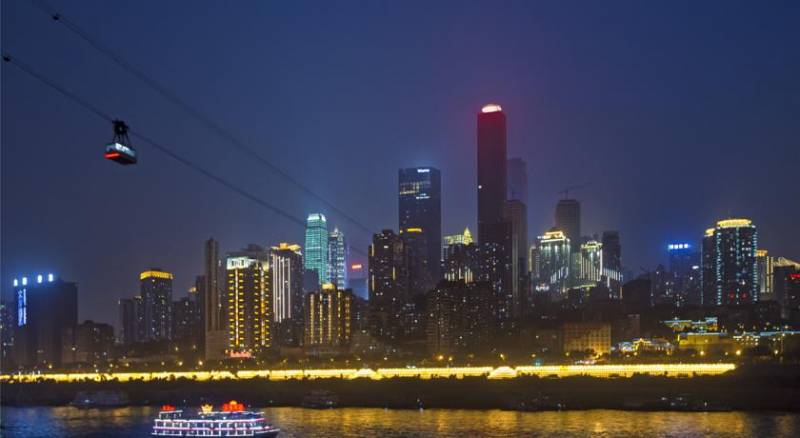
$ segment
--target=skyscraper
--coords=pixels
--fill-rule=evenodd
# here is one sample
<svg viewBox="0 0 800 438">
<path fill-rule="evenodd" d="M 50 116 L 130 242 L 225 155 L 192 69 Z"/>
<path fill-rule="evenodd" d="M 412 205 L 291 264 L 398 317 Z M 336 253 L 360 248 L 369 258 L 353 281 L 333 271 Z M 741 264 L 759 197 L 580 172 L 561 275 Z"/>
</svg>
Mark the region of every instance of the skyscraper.
<svg viewBox="0 0 800 438">
<path fill-rule="evenodd" d="M 527 207 L 523 201 L 515 199 L 507 200 L 504 207 L 504 216 L 511 225 L 511 279 L 512 314 L 516 319 L 522 316 L 523 303 L 525 302 L 529 283 L 527 257 L 528 240 L 527 227 Z"/>
<path fill-rule="evenodd" d="M 75 327 L 77 323 L 78 306 L 77 301 L 77 284 L 70 282 L 65 282 L 51 274 L 39 274 L 30 278 L 13 279 L 13 287 L 15 299 L 16 326 L 14 330 L 13 363 L 24 366 L 37 366 L 60 365 L 63 351 L 62 339 L 65 332 Z"/>
<path fill-rule="evenodd" d="M 703 274 L 704 305 L 722 305 L 756 303 L 759 299 L 759 290 L 757 280 L 756 258 L 757 238 L 756 228 L 749 219 L 734 218 L 718 221 L 715 228 L 707 231 L 704 241 L 703 250 L 709 252 L 709 258 L 703 255 Z M 713 275 L 709 279 L 706 275 L 706 269 Z M 707 261 L 712 266 L 706 266 Z"/>
<path fill-rule="evenodd" d="M 324 215 L 320 213 L 313 213 L 308 215 L 305 236 L 305 252 L 304 265 L 305 269 L 316 271 L 319 277 L 320 285 L 330 280 L 328 256 L 329 254 L 328 245 L 329 238 L 326 219 Z"/>
<path fill-rule="evenodd" d="M 207 360 L 221 359 L 224 355 L 228 345 L 227 318 L 224 305 L 225 301 L 222 295 L 223 288 L 220 282 L 220 275 L 221 269 L 218 242 L 211 237 L 204 243 L 204 251 L 202 284 L 199 291 L 201 305 L 203 309 L 204 341 L 204 355 Z"/>
<path fill-rule="evenodd" d="M 339 289 L 344 290 L 347 285 L 347 275 L 348 249 L 344 234 L 337 227 L 329 235 L 328 244 L 329 254 L 328 258 L 329 264 L 329 273 L 330 277 L 329 282 L 335 284 Z"/>
<path fill-rule="evenodd" d="M 558 201 L 555 212 L 555 227 L 563 232 L 569 240 L 570 239 L 572 252 L 575 253 L 579 252 L 582 241 L 581 230 L 581 214 L 579 201 L 572 199 L 563 199 Z"/>
<path fill-rule="evenodd" d="M 477 150 L 478 202 L 478 239 L 479 243 L 492 240 L 490 236 L 486 235 L 487 229 L 482 229 L 482 225 L 489 225 L 504 222 L 503 210 L 507 191 L 507 144 L 506 117 L 499 105 L 489 104 L 484 106 L 477 116 Z"/>
<path fill-rule="evenodd" d="M 528 198 L 528 179 L 526 162 L 520 158 L 512 158 L 507 161 L 508 179 L 508 188 L 507 199 L 512 200 L 518 200 L 527 205 L 529 201 Z"/>
<path fill-rule="evenodd" d="M 154 341 L 172 339 L 172 300 L 173 274 L 158 268 L 152 268 L 140 274 L 140 291 L 144 312 L 145 340 Z"/>
<path fill-rule="evenodd" d="M 498 303 L 495 316 L 501 327 L 508 328 L 514 316 L 514 296 L 513 285 L 515 281 L 512 276 L 512 225 L 506 218 L 504 214 L 507 190 L 507 142 L 506 117 L 499 105 L 489 104 L 483 107 L 477 117 L 478 234 L 478 240 L 480 252 L 480 279 L 487 282 L 495 292 Z"/>
<path fill-rule="evenodd" d="M 280 243 L 279 245 L 271 248 L 271 272 L 273 315 L 274 320 L 277 324 L 287 319 L 302 318 L 303 282 L 303 257 L 299 245 L 284 243 Z"/>
<path fill-rule="evenodd" d="M 369 277 L 368 284 L 369 290 L 370 324 L 373 333 L 378 336 L 391 339 L 397 336 L 396 317 L 402 307 L 408 300 L 408 289 L 403 240 L 391 230 L 383 230 L 382 232 L 373 236 L 373 241 L 369 251 Z"/>
<path fill-rule="evenodd" d="M 621 257 L 621 246 L 619 232 L 615 230 L 603 231 L 601 243 L 602 245 L 603 256 L 604 274 L 606 278 L 606 284 L 613 296 L 619 298 L 621 295 L 621 288 L 623 280 Z"/>
<path fill-rule="evenodd" d="M 427 243 L 426 253 L 427 265 L 433 279 L 440 278 L 440 258 L 439 249 L 441 245 L 441 175 L 438 169 L 432 167 L 403 168 L 398 171 L 399 230 L 420 229 Z"/>
<path fill-rule="evenodd" d="M 271 335 L 272 311 L 269 263 L 269 258 L 264 249 L 256 245 L 249 245 L 245 250 L 227 254 L 226 260 L 226 271 L 227 283 L 226 292 L 228 315 L 228 347 L 230 356 L 246 357 L 269 348 L 272 340 Z"/>
</svg>

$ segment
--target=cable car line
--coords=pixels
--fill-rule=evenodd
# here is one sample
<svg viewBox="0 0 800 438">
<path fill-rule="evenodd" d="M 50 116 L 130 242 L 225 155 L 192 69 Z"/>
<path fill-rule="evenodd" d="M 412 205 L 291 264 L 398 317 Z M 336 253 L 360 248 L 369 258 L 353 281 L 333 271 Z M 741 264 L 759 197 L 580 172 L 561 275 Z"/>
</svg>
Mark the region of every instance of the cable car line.
<svg viewBox="0 0 800 438">
<path fill-rule="evenodd" d="M 352 217 L 334 204 L 312 190 L 273 163 L 263 157 L 252 148 L 248 146 L 229 131 L 194 108 L 146 74 L 121 57 L 112 50 L 93 38 L 76 24 L 54 9 L 50 7 L 42 0 L 31 0 L 32 4 L 56 21 L 63 24 L 68 29 L 85 41 L 91 46 L 150 87 L 164 98 L 188 113 L 192 117 L 220 136 L 226 139 L 237 148 L 274 172 L 311 197 L 316 199 L 349 222 L 355 225 L 371 238 L 375 231 Z"/>
<path fill-rule="evenodd" d="M 255 195 L 227 180 L 192 162 L 155 140 L 140 132 L 128 129 L 127 132 L 147 143 L 171 158 L 244 197 L 291 222 L 305 228 L 307 222 Z M 77 95 L 39 73 L 6 51 L 2 55 L 3 61 L 14 65 L 21 70 L 82 107 L 108 122 L 113 122 L 117 120 L 106 112 Z M 366 252 L 352 245 L 351 250 L 367 257 Z"/>
</svg>

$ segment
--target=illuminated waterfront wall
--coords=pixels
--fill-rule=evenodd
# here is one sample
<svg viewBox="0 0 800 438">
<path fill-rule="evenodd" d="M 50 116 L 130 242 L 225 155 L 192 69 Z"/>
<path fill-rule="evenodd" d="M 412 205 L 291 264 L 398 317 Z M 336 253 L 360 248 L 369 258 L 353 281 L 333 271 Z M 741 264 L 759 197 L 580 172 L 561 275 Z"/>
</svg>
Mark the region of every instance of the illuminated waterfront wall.
<svg viewBox="0 0 800 438">
<path fill-rule="evenodd" d="M 59 382 L 102 381 L 117 379 L 122 382 L 137 380 L 146 381 L 185 378 L 199 381 L 233 379 L 265 378 L 271 380 L 310 379 L 324 379 L 328 378 L 349 379 L 366 378 L 375 380 L 400 377 L 425 379 L 442 378 L 485 377 L 489 379 L 506 379 L 526 376 L 553 377 L 588 376 L 602 378 L 630 377 L 637 374 L 646 375 L 685 378 L 701 375 L 719 375 L 735 369 L 735 365 L 731 363 L 700 363 L 698 364 L 635 364 L 613 365 L 567 365 L 500 367 L 381 368 L 376 370 L 364 369 L 252 370 L 228 371 L 140 372 L 98 373 L 83 373 L 17 374 L 0 376 L 0 382 L 34 382 L 41 379 L 55 380 Z"/>
</svg>

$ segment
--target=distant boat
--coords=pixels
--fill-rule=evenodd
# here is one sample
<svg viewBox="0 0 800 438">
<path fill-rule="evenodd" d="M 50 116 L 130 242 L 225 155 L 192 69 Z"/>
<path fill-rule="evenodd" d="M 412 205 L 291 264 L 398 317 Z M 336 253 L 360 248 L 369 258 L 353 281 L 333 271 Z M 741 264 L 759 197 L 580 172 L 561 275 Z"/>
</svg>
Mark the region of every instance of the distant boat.
<svg viewBox="0 0 800 438">
<path fill-rule="evenodd" d="M 189 437 L 205 436 L 224 437 L 276 437 L 281 431 L 267 422 L 262 412 L 246 411 L 243 405 L 235 401 L 223 404 L 220 411 L 215 411 L 211 405 L 203 405 L 199 410 L 185 409 L 178 409 L 170 405 L 163 405 L 154 423 L 152 436 Z"/>
<path fill-rule="evenodd" d="M 126 406 L 129 402 L 128 396 L 125 392 L 112 390 L 102 390 L 98 391 L 79 391 L 70 405 L 76 407 L 85 409 L 92 408 L 117 407 Z"/>
<path fill-rule="evenodd" d="M 328 409 L 337 407 L 339 400 L 337 395 L 331 391 L 323 390 L 314 390 L 305 395 L 302 402 L 302 407 L 317 409 Z"/>
</svg>

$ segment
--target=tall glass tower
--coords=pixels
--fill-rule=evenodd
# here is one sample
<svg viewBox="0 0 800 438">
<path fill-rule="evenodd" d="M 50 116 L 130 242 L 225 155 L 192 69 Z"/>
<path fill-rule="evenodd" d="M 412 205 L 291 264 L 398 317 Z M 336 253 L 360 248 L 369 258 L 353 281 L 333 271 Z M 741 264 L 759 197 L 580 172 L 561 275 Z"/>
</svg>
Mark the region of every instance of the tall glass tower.
<svg viewBox="0 0 800 438">
<path fill-rule="evenodd" d="M 329 257 L 328 241 L 329 237 L 327 227 L 326 217 L 320 213 L 313 213 L 308 215 L 305 236 L 305 249 L 304 268 L 307 270 L 313 270 L 317 272 L 319 278 L 320 284 L 326 283 L 330 280 L 328 255 Z"/>
<path fill-rule="evenodd" d="M 344 235 L 337 227 L 329 235 L 328 243 L 329 247 L 329 273 L 330 277 L 329 282 L 335 284 L 339 290 L 345 290 L 347 281 L 347 268 L 348 250 Z"/>
</svg>

